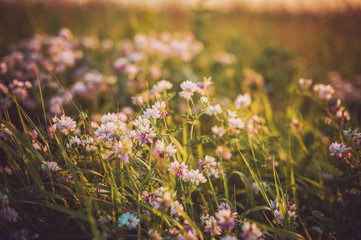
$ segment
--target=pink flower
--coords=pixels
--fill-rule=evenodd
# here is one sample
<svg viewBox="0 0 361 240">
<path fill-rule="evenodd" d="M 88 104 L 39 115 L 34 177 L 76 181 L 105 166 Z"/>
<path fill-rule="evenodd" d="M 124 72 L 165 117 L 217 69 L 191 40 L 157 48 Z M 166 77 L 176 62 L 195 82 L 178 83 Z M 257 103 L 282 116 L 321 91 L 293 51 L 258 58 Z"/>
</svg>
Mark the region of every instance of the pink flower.
<svg viewBox="0 0 361 240">
<path fill-rule="evenodd" d="M 160 158 L 168 158 L 170 157 L 177 152 L 177 151 L 174 145 L 171 143 L 167 146 L 166 147 L 163 138 L 162 140 L 158 140 L 155 145 L 155 150 L 157 154 Z"/>
<path fill-rule="evenodd" d="M 180 165 L 179 162 L 176 160 L 170 164 L 168 170 L 169 172 L 174 173 L 177 175 L 175 176 L 180 176 L 180 177 L 184 176 L 187 172 L 188 167 L 183 161 Z"/>
</svg>

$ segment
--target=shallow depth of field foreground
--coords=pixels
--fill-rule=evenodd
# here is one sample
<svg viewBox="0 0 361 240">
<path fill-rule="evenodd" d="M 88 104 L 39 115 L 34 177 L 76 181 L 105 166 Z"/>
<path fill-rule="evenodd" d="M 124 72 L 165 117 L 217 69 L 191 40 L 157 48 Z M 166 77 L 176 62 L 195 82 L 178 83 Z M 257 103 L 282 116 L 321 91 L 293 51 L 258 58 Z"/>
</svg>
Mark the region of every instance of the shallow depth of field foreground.
<svg viewBox="0 0 361 240">
<path fill-rule="evenodd" d="M 283 9 L 253 10 L 241 5 L 226 10 L 208 7 L 205 0 L 195 7 L 165 5 L 158 8 L 91 2 L 82 4 L 31 2 L 20 4 L 9 1 L 0 4 L 0 239 L 219 239 L 223 240 L 290 239 L 361 239 L 361 129 L 361 24 L 361 9 L 354 6 L 326 11 L 290 11 Z"/>
</svg>

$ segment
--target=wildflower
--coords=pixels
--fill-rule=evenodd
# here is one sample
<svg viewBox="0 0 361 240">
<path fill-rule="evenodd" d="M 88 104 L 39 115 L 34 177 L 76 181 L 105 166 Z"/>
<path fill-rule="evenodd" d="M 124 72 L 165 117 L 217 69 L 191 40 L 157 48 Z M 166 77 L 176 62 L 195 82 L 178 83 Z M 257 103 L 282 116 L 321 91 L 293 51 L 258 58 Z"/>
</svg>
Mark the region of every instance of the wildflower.
<svg viewBox="0 0 361 240">
<path fill-rule="evenodd" d="M 198 90 L 197 91 L 202 95 L 206 94 L 205 93 L 204 89 L 205 91 L 212 83 L 211 81 L 212 77 L 206 78 L 205 76 L 203 82 L 201 82 L 197 83 Z"/>
<path fill-rule="evenodd" d="M 206 168 L 208 169 L 213 168 L 217 165 L 216 164 L 215 158 L 210 156 L 206 155 L 204 160 L 200 159 L 199 161 L 200 169 L 203 171 L 207 170 L 206 169 Z"/>
<path fill-rule="evenodd" d="M 227 160 L 231 158 L 232 154 L 230 151 L 230 149 L 228 147 L 218 146 L 216 150 L 216 152 L 219 157 L 220 158 L 224 160 Z"/>
<path fill-rule="evenodd" d="M 188 167 L 183 161 L 180 165 L 179 162 L 176 160 L 170 164 L 168 170 L 169 172 L 174 173 L 175 173 L 177 177 L 178 176 L 183 177 L 187 172 Z"/>
<path fill-rule="evenodd" d="M 278 223 L 281 227 L 282 226 L 284 225 L 284 221 L 283 216 L 281 212 L 279 204 L 278 199 L 273 200 L 275 201 L 270 200 L 271 207 L 274 213 L 275 217 L 274 221 L 273 219 L 274 224 Z M 295 204 L 291 205 L 290 201 L 288 200 L 288 196 L 285 196 L 286 200 L 287 208 L 288 212 L 287 213 L 291 221 L 295 221 L 297 217 L 296 210 L 296 206 Z M 281 199 L 281 204 L 284 204 L 282 200 Z"/>
<path fill-rule="evenodd" d="M 198 169 L 196 170 L 190 170 L 185 173 L 182 178 L 184 182 L 189 182 L 197 186 L 200 184 L 198 183 L 203 183 L 207 182 L 206 178 L 204 177 L 202 173 L 200 173 Z"/>
<path fill-rule="evenodd" d="M 248 107 L 251 103 L 251 98 L 249 94 L 247 93 L 243 95 L 239 95 L 236 99 L 234 103 L 236 108 L 240 109 Z"/>
<path fill-rule="evenodd" d="M 222 229 L 231 230 L 235 227 L 235 221 L 233 217 L 232 218 L 232 213 L 230 209 L 221 209 L 217 211 L 215 215 L 216 216 L 218 227 L 219 225 Z"/>
<path fill-rule="evenodd" d="M 250 223 L 246 221 L 242 226 L 242 239 L 247 240 L 255 240 L 260 239 L 263 235 L 261 231 L 257 226 L 256 224 L 252 223 Z"/>
<path fill-rule="evenodd" d="M 188 80 L 184 82 L 180 85 L 180 86 L 183 91 L 179 93 L 180 97 L 184 98 L 188 100 L 192 99 L 191 98 L 198 89 L 197 85 L 193 82 Z"/>
<path fill-rule="evenodd" d="M 176 199 L 176 202 L 175 200 L 173 204 L 173 201 L 171 204 L 170 215 L 175 218 L 177 219 L 180 215 L 179 213 L 180 211 L 184 211 L 184 209 L 182 205 L 183 204 L 180 204 Z"/>
<path fill-rule="evenodd" d="M 207 97 L 201 97 L 200 100 L 203 105 L 207 105 L 209 101 Z"/>
<path fill-rule="evenodd" d="M 217 235 L 221 235 L 221 233 L 222 229 L 217 225 L 217 221 L 213 216 L 209 216 L 208 214 L 204 216 L 201 216 L 201 221 L 204 223 L 205 227 L 204 232 L 210 233 L 212 236 Z"/>
<path fill-rule="evenodd" d="M 82 142 L 78 136 L 73 136 L 75 137 L 72 137 L 66 145 L 67 148 L 70 148 L 74 145 L 72 144 L 81 145 L 82 143 Z"/>
<path fill-rule="evenodd" d="M 57 163 L 52 161 L 48 161 L 47 163 L 46 161 L 46 165 L 52 172 L 56 172 L 60 170 L 61 170 L 61 166 L 60 168 Z M 46 171 L 46 168 L 44 164 L 42 164 L 41 167 L 42 170 Z"/>
<path fill-rule="evenodd" d="M 163 117 L 169 114 L 167 112 L 165 109 L 166 109 L 166 105 L 163 101 L 161 102 L 157 102 L 152 106 L 152 110 L 153 109 L 159 112 L 160 117 Z"/>
<path fill-rule="evenodd" d="M 17 220 L 18 214 L 15 209 L 11 208 L 8 206 L 6 207 L 4 207 L 0 212 L 0 217 L 1 217 L 6 220 L 10 222 L 16 222 Z"/>
<path fill-rule="evenodd" d="M 245 128 L 246 125 L 245 124 L 242 120 L 243 119 L 237 118 L 228 118 L 228 125 L 230 129 L 231 127 L 231 132 L 233 132 L 237 133 L 238 131 L 235 129 L 241 129 Z"/>
<path fill-rule="evenodd" d="M 222 137 L 226 132 L 226 130 L 222 127 L 221 126 L 219 127 L 215 125 L 216 126 L 214 126 L 211 128 L 212 132 L 220 137 Z"/>
<path fill-rule="evenodd" d="M 68 116 L 63 115 L 59 118 L 56 116 L 52 118 L 52 120 L 55 124 L 54 123 L 53 128 L 54 130 L 58 129 L 59 130 L 66 135 L 68 135 L 69 132 L 74 132 L 76 129 L 76 122 Z"/>
<path fill-rule="evenodd" d="M 299 84 L 302 90 L 308 90 L 312 84 L 312 79 L 308 79 L 300 78 L 299 80 Z"/>
<path fill-rule="evenodd" d="M 160 158 L 168 158 L 170 157 L 177 152 L 177 150 L 173 144 L 171 143 L 167 146 L 166 147 L 163 138 L 162 140 L 158 140 L 155 145 L 155 150 L 157 154 Z"/>
<path fill-rule="evenodd" d="M 155 133 L 153 128 L 148 125 L 149 126 L 143 126 L 143 125 L 139 127 L 137 131 L 137 136 L 138 134 L 140 143 L 151 143 L 153 138 L 156 136 L 156 133 Z"/>
<path fill-rule="evenodd" d="M 125 226 L 129 229 L 135 228 L 139 223 L 139 219 L 133 214 L 128 212 L 124 214 L 121 214 L 123 215 L 119 218 L 118 219 L 118 223 L 119 221 L 118 227 L 122 227 Z"/>
<path fill-rule="evenodd" d="M 336 142 L 334 142 L 329 146 L 330 156 L 335 156 L 339 158 L 341 160 L 347 158 L 349 158 L 351 155 L 350 150 L 351 150 L 350 146 L 349 148 L 345 145 L 342 143 L 340 144 Z"/>
<path fill-rule="evenodd" d="M 211 116 L 213 115 L 215 116 L 221 113 L 222 113 L 222 109 L 220 105 L 218 104 L 217 104 L 213 106 L 208 106 L 208 107 L 205 113 Z"/>
<path fill-rule="evenodd" d="M 161 115 L 160 116 L 160 111 L 156 108 L 150 108 L 146 109 L 143 113 L 143 116 L 141 117 L 149 119 L 151 118 L 156 119 L 160 117 Z"/>
<path fill-rule="evenodd" d="M 160 92 L 164 92 L 163 91 L 171 89 L 173 86 L 173 84 L 166 80 L 162 80 L 160 81 L 155 85 L 153 86 L 153 90 Z"/>
<path fill-rule="evenodd" d="M 335 92 L 335 91 L 331 86 L 331 85 L 316 84 L 313 88 L 314 92 L 322 99 L 326 100 L 330 100 Z"/>
</svg>

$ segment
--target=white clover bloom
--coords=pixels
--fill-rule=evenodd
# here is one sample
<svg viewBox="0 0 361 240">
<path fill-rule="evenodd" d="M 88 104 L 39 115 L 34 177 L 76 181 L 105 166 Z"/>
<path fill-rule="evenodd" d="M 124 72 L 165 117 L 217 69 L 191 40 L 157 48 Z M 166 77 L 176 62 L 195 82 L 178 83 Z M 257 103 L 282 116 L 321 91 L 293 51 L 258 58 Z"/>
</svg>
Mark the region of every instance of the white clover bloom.
<svg viewBox="0 0 361 240">
<path fill-rule="evenodd" d="M 153 89 L 154 91 L 163 92 L 164 90 L 168 90 L 172 88 L 173 86 L 173 84 L 166 80 L 163 80 L 159 81 L 155 86 L 154 84 Z"/>
<path fill-rule="evenodd" d="M 228 121 L 228 125 L 230 128 L 237 129 L 242 129 L 246 126 L 244 122 L 239 118 L 229 118 Z"/>
<path fill-rule="evenodd" d="M 117 115 L 113 113 L 108 113 L 107 115 L 103 115 L 101 118 L 101 123 L 114 122 L 116 122 L 118 118 L 117 119 Z"/>
<path fill-rule="evenodd" d="M 152 108 L 154 111 L 158 111 L 161 118 L 162 117 L 163 117 L 167 115 L 169 113 L 166 110 L 166 105 L 164 101 L 160 102 L 159 101 L 155 103 L 152 107 Z"/>
<path fill-rule="evenodd" d="M 188 100 L 192 99 L 191 98 L 198 89 L 197 84 L 196 84 L 193 82 L 188 80 L 184 82 L 180 85 L 180 86 L 183 91 L 179 93 L 180 97 L 184 98 Z"/>
<path fill-rule="evenodd" d="M 219 127 L 215 125 L 216 126 L 214 126 L 211 128 L 212 132 L 220 137 L 222 137 L 226 132 L 226 130 L 222 127 L 221 126 Z"/>
<path fill-rule="evenodd" d="M 142 118 L 140 115 L 139 118 L 133 121 L 133 125 L 137 127 L 144 126 L 149 126 L 150 124 L 150 122 L 148 118 Z"/>
<path fill-rule="evenodd" d="M 155 145 L 155 151 L 160 158 L 167 158 L 171 156 L 171 155 L 176 153 L 177 151 L 177 150 L 173 144 L 171 143 L 167 146 L 166 147 L 163 138 L 162 140 L 158 140 Z"/>
<path fill-rule="evenodd" d="M 201 97 L 200 99 L 201 103 L 205 105 L 208 104 L 209 99 L 206 97 Z"/>
<path fill-rule="evenodd" d="M 199 169 L 195 170 L 191 169 L 193 170 L 189 170 L 184 176 L 183 174 L 183 181 L 192 183 L 193 184 L 197 186 L 200 184 L 198 183 L 203 183 L 207 182 L 206 178 L 204 177 L 202 173 L 199 172 Z"/>
<path fill-rule="evenodd" d="M 64 133 L 66 135 L 67 135 L 69 131 L 75 131 L 76 129 L 76 122 L 68 116 L 63 115 L 59 118 L 56 116 L 52 118 L 52 120 L 55 124 L 53 125 L 53 129 L 55 130 L 57 129 Z"/>
<path fill-rule="evenodd" d="M 243 95 L 239 95 L 236 99 L 234 103 L 236 108 L 239 109 L 245 108 L 249 106 L 251 103 L 251 98 L 249 94 L 247 93 Z"/>
<path fill-rule="evenodd" d="M 314 92 L 322 99 L 326 100 L 330 100 L 335 92 L 331 85 L 316 84 L 313 88 Z"/>
<path fill-rule="evenodd" d="M 161 115 L 160 111 L 156 108 L 149 108 L 147 109 L 143 112 L 143 116 L 141 117 L 149 119 L 151 118 L 156 119 L 160 117 Z"/>
<path fill-rule="evenodd" d="M 259 229 L 255 223 L 251 223 L 247 221 L 242 225 L 242 239 L 247 240 L 255 240 L 260 239 L 263 235 L 262 231 Z"/>
<path fill-rule="evenodd" d="M 209 106 L 206 111 L 205 113 L 211 116 L 213 115 L 215 116 L 221 113 L 222 113 L 222 109 L 220 105 L 218 104 L 217 104 L 213 106 Z"/>
</svg>

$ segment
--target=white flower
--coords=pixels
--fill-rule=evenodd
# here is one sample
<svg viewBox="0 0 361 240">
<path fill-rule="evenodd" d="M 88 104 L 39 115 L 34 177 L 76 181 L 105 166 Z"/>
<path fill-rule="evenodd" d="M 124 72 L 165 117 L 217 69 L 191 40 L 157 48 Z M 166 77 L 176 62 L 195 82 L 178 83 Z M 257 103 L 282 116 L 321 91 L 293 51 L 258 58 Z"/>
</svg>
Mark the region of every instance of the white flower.
<svg viewBox="0 0 361 240">
<path fill-rule="evenodd" d="M 162 92 L 165 90 L 168 90 L 172 88 L 173 87 L 172 83 L 168 82 L 170 81 L 164 80 L 159 81 L 156 85 L 153 86 L 153 90 L 157 91 Z"/>
<path fill-rule="evenodd" d="M 213 126 L 211 129 L 213 133 L 219 136 L 220 137 L 222 137 L 226 132 L 226 131 L 223 127 Z"/>
<path fill-rule="evenodd" d="M 173 144 L 171 143 L 167 146 L 166 147 L 163 138 L 162 140 L 158 140 L 155 145 L 155 150 L 157 154 L 160 158 L 167 158 L 171 156 L 171 155 L 176 153 L 177 151 L 177 150 Z"/>
<path fill-rule="evenodd" d="M 215 115 L 222 113 L 222 109 L 220 105 L 218 103 L 217 105 L 211 106 L 208 107 L 205 113 L 211 116 L 213 115 L 217 116 Z"/>
<path fill-rule="evenodd" d="M 237 129 L 243 129 L 245 127 L 245 123 L 239 118 L 229 118 L 228 121 L 228 125 L 230 128 Z"/>
<path fill-rule="evenodd" d="M 331 85 L 315 84 L 317 85 L 314 85 L 313 89 L 321 99 L 330 100 L 335 92 Z"/>
<path fill-rule="evenodd" d="M 200 99 L 201 103 L 205 105 L 208 104 L 208 100 L 209 101 L 207 97 L 201 97 Z"/>
<path fill-rule="evenodd" d="M 160 102 L 159 101 L 155 103 L 152 107 L 152 108 L 154 111 L 158 111 L 161 118 L 162 117 L 163 117 L 167 115 L 168 114 L 166 110 L 166 105 L 164 101 Z"/>
<path fill-rule="evenodd" d="M 189 182 L 196 185 L 197 186 L 200 184 L 198 183 L 203 183 L 207 182 L 206 178 L 204 177 L 202 173 L 199 172 L 199 169 L 195 170 L 191 170 L 185 173 L 187 174 L 183 175 L 183 181 L 188 182 Z"/>
<path fill-rule="evenodd" d="M 161 116 L 160 111 L 156 108 L 148 108 L 150 109 L 146 109 L 143 113 L 143 118 L 151 119 L 150 118 L 156 119 L 160 117 Z"/>
<path fill-rule="evenodd" d="M 198 89 L 197 85 L 193 82 L 188 80 L 184 82 L 180 85 L 180 86 L 183 91 L 179 93 L 180 97 L 184 98 L 188 100 L 192 99 L 191 98 Z"/>
<path fill-rule="evenodd" d="M 239 109 L 240 109 L 248 107 L 251 103 L 251 98 L 249 94 L 247 93 L 243 95 L 239 95 L 235 101 L 235 107 Z"/>
</svg>

